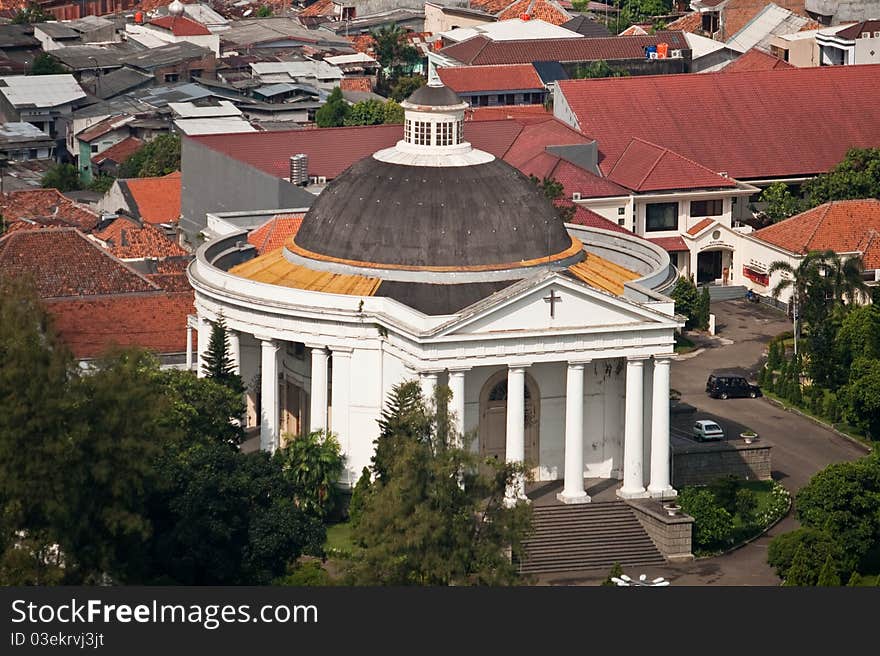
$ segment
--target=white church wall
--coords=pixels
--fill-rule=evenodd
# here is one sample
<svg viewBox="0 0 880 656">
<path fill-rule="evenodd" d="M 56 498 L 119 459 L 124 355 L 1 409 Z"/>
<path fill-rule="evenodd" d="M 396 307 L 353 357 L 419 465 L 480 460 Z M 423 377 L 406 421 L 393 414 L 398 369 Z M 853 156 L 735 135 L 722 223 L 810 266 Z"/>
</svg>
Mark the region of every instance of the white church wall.
<svg viewBox="0 0 880 656">
<path fill-rule="evenodd" d="M 345 482 L 354 485 L 360 476 L 363 467 L 368 466 L 374 451 L 374 441 L 378 435 L 378 420 L 380 416 L 382 400 L 382 353 L 376 348 L 354 349 L 351 359 L 351 380 L 349 394 L 348 436 L 340 436 L 345 456 L 347 476 Z"/>
<path fill-rule="evenodd" d="M 647 486 L 650 481 L 650 439 L 652 428 L 653 380 L 653 360 L 645 360 L 643 368 L 643 438 L 642 442 L 643 448 L 643 485 Z"/>
<path fill-rule="evenodd" d="M 584 419 L 584 477 L 615 477 L 614 469 L 619 465 L 620 457 L 617 452 L 620 447 L 623 413 L 620 404 L 623 392 L 622 380 L 616 369 L 619 360 L 594 360 L 585 366 L 584 392 L 585 396 Z"/>
<path fill-rule="evenodd" d="M 535 380 L 540 392 L 539 455 L 540 461 L 536 478 L 541 481 L 555 480 L 564 477 L 564 450 L 566 375 L 567 364 L 561 362 L 536 364 L 527 368 L 527 372 Z"/>
</svg>

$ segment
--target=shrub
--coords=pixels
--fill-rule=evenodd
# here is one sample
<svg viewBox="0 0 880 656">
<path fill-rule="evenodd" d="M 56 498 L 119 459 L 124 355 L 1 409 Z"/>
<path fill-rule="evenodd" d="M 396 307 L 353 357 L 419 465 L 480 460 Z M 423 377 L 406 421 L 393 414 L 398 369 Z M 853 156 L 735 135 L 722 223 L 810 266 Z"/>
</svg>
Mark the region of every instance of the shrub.
<svg viewBox="0 0 880 656">
<path fill-rule="evenodd" d="M 273 582 L 275 585 L 300 587 L 307 586 L 313 587 L 318 586 L 330 586 L 335 585 L 335 582 L 327 571 L 324 569 L 319 561 L 309 559 L 294 564 L 288 567 L 285 576 L 278 578 Z"/>
<path fill-rule="evenodd" d="M 743 488 L 737 490 L 735 496 L 735 508 L 736 512 L 742 519 L 743 523 L 749 524 L 754 520 L 758 505 L 758 498 L 756 493 L 749 489 Z"/>
<path fill-rule="evenodd" d="M 836 561 L 840 554 L 840 547 L 830 535 L 824 531 L 808 527 L 802 527 L 791 532 L 777 536 L 770 543 L 768 549 L 768 564 L 775 569 L 777 576 L 787 581 L 789 570 L 792 566 L 796 554 L 799 549 L 804 553 L 802 558 L 807 574 L 813 581 L 818 580 L 819 573 L 826 559 L 831 555 Z"/>
<path fill-rule="evenodd" d="M 826 558 L 825 562 L 819 574 L 817 582 L 817 586 L 822 587 L 836 587 L 841 585 L 841 579 L 836 566 L 830 554 Z"/>
<path fill-rule="evenodd" d="M 733 528 L 733 522 L 731 514 L 724 508 L 719 505 L 714 495 L 708 489 L 688 488 L 681 493 L 679 502 L 683 510 L 694 518 L 694 530 L 693 539 L 695 546 L 699 549 L 705 549 L 727 543 L 730 539 Z"/>
<path fill-rule="evenodd" d="M 608 575 L 601 585 L 604 586 L 612 586 L 616 585 L 612 580 L 613 577 L 619 577 L 623 574 L 623 570 L 621 565 L 619 562 L 615 562 L 610 570 Z"/>
<path fill-rule="evenodd" d="M 714 496 L 718 505 L 723 508 L 732 515 L 736 512 L 737 493 L 740 486 L 738 479 L 731 475 L 716 479 L 710 483 L 709 489 Z"/>
<path fill-rule="evenodd" d="M 371 474 L 368 467 L 364 467 L 361 475 L 353 489 L 348 508 L 348 516 L 353 526 L 357 524 L 365 502 L 365 497 L 369 494 L 371 486 Z"/>
</svg>

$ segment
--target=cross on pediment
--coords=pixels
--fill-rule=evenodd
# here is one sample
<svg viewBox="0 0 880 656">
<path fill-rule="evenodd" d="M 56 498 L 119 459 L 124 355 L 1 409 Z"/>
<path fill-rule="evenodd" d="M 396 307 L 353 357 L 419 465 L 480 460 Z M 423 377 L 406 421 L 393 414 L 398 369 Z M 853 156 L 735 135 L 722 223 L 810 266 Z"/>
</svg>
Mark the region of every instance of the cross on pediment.
<svg viewBox="0 0 880 656">
<path fill-rule="evenodd" d="M 549 296 L 543 298 L 544 302 L 550 304 L 550 315 L 551 319 L 555 317 L 555 306 L 557 302 L 562 302 L 562 297 L 556 294 L 555 289 L 551 288 Z"/>
</svg>

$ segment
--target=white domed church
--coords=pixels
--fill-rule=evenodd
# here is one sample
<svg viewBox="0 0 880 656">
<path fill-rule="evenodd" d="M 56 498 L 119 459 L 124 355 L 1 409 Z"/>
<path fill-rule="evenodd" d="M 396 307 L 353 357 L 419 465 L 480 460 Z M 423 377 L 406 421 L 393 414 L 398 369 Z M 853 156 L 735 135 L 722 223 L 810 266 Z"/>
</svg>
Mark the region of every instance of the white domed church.
<svg viewBox="0 0 880 656">
<path fill-rule="evenodd" d="M 449 386 L 459 429 L 479 455 L 527 463 L 537 481 L 565 481 L 557 498 L 566 503 L 589 502 L 584 479 L 621 479 L 618 495 L 625 498 L 674 496 L 670 480 L 669 379 L 675 329 L 681 325 L 665 292 L 677 276 L 665 251 L 636 236 L 563 223 L 542 190 L 517 169 L 462 140 L 466 104 L 445 86 L 426 86 L 406 100 L 402 141 L 354 164 L 326 187 L 306 214 L 298 231 L 279 249 L 258 254 L 241 231 L 202 244 L 188 272 L 196 297 L 198 356 L 207 348 L 211 323 L 222 315 L 229 329 L 236 365 L 248 387 L 249 425 L 259 428 L 259 448 L 273 451 L 287 436 L 324 428 L 336 433 L 346 457 L 345 483 L 352 485 L 370 460 L 382 407 L 393 385 L 418 377 L 427 393 L 438 383 Z M 523 484 L 511 493 L 524 497 Z"/>
</svg>

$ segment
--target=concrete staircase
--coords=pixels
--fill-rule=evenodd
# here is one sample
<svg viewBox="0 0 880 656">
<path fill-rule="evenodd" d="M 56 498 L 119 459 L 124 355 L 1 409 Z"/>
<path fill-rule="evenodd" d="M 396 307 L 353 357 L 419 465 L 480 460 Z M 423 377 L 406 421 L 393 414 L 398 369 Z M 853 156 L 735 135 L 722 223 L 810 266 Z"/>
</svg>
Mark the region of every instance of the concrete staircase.
<svg viewBox="0 0 880 656">
<path fill-rule="evenodd" d="M 747 288 L 744 286 L 737 286 L 729 285 L 727 286 L 711 285 L 709 287 L 710 300 L 713 302 L 717 302 L 741 298 L 745 296 L 747 292 Z"/>
<path fill-rule="evenodd" d="M 607 568 L 618 562 L 623 566 L 639 566 L 662 565 L 665 560 L 645 531 L 631 508 L 621 501 L 582 504 L 537 506 L 533 508 L 533 535 L 526 541 L 524 558 L 520 563 L 520 572 L 533 574 Z"/>
</svg>

